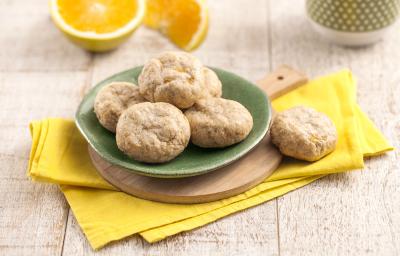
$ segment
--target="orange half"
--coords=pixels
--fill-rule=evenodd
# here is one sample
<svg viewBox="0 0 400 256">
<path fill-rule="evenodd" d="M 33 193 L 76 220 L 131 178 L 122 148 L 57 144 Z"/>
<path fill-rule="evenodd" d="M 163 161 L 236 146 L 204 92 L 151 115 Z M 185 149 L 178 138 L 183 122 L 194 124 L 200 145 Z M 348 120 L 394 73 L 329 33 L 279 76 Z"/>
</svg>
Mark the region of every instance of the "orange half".
<svg viewBox="0 0 400 256">
<path fill-rule="evenodd" d="M 145 0 L 50 0 L 51 14 L 53 19 L 57 26 L 61 30 L 73 41 L 90 50 L 105 50 L 113 48 L 126 39 L 141 23 L 143 19 L 145 11 Z"/>
</svg>

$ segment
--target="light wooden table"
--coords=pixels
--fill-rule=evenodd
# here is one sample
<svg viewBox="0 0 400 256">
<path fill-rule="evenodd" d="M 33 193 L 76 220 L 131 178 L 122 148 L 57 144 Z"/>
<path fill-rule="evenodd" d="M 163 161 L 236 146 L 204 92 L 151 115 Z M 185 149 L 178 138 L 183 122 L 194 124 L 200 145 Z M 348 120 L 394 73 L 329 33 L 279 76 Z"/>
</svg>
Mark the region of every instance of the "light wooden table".
<svg viewBox="0 0 400 256">
<path fill-rule="evenodd" d="M 196 230 L 174 236 L 151 246 L 136 236 L 114 243 L 96 253 L 91 250 L 63 196 L 55 185 L 33 183 L 25 176 L 31 142 L 28 127 L 29 121 L 50 116 L 72 118 L 78 104 L 85 93 L 93 84 L 115 72 L 141 64 L 152 55 L 174 47 L 168 41 L 152 31 L 142 28 L 125 44 L 117 50 L 106 54 L 90 54 L 72 45 L 59 33 L 50 20 L 46 1 L 34 0 L 17 1 L 1 0 L 0 5 L 0 150 L 0 255 L 247 255 L 400 255 L 400 157 L 398 151 L 379 157 L 367 160 L 364 170 L 332 175 L 277 199 L 233 215 Z M 205 64 L 230 70 L 254 81 L 283 62 L 302 69 L 312 77 L 349 67 L 358 79 L 358 100 L 363 109 L 396 147 L 400 147 L 400 24 L 380 43 L 367 48 L 349 49 L 327 44 L 312 31 L 305 18 L 303 1 L 283 0 L 278 1 L 252 0 L 210 0 L 211 24 L 208 39 L 195 53 Z"/>
</svg>

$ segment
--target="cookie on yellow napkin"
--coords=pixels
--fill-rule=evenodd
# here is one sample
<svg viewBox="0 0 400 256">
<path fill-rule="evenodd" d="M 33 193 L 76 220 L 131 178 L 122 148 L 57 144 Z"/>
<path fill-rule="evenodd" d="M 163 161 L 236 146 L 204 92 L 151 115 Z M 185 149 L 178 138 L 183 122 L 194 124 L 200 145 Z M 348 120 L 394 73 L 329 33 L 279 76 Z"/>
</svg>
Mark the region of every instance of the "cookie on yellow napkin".
<svg viewBox="0 0 400 256">
<path fill-rule="evenodd" d="M 364 163 L 363 157 L 377 155 L 393 149 L 356 103 L 356 86 L 350 72 L 346 70 L 317 79 L 275 100 L 272 105 L 279 111 L 298 105 L 310 106 L 328 115 L 333 121 L 337 129 L 339 138 L 336 151 L 316 162 L 310 163 L 286 158 L 272 176 L 249 191 L 230 198 L 209 203 L 185 205 L 158 203 L 134 197 L 118 191 L 99 176 L 91 163 L 87 150 L 87 144 L 71 120 L 57 119 L 47 119 L 31 123 L 30 127 L 33 140 L 28 172 L 33 180 L 59 184 L 69 203 L 78 222 L 93 248 L 97 249 L 112 241 L 138 233 L 150 242 L 158 241 L 174 234 L 201 226 L 238 211 L 270 200 L 309 183 L 327 174 L 362 168 Z"/>
</svg>

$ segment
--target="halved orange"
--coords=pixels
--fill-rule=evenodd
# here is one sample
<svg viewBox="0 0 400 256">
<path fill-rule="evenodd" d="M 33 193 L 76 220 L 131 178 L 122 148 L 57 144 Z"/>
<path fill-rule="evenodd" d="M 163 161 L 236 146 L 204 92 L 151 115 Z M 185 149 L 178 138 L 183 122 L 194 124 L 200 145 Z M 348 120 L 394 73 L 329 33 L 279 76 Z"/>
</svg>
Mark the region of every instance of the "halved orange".
<svg viewBox="0 0 400 256">
<path fill-rule="evenodd" d="M 205 38 L 208 30 L 208 9 L 205 0 L 147 0 L 146 11 L 146 15 L 144 20 L 144 24 L 151 28 L 156 29 L 166 36 L 174 43 L 181 48 L 188 51 L 192 50 L 198 47 Z"/>
<path fill-rule="evenodd" d="M 104 51 L 114 48 L 127 39 L 141 23 L 143 19 L 145 11 L 145 0 L 50 0 L 51 15 L 58 28 L 68 36 L 75 43 L 87 49 L 94 51 Z"/>
</svg>

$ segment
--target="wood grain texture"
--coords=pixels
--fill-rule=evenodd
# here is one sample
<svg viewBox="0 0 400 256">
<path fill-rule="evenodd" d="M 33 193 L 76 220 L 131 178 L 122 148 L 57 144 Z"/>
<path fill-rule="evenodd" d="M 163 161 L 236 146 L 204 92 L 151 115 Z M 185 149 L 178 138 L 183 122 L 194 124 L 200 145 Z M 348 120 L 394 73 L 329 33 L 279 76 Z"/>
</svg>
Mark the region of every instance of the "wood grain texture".
<svg viewBox="0 0 400 256">
<path fill-rule="evenodd" d="M 150 200 L 168 203 L 178 203 L 185 204 L 210 202 L 234 196 L 244 192 L 259 184 L 272 174 L 282 160 L 282 155 L 272 144 L 268 134 L 251 152 L 229 165 L 208 173 L 191 177 L 172 179 L 168 179 L 149 177 L 134 173 L 121 167 L 111 164 L 99 156 L 92 147 L 88 147 L 89 154 L 95 167 L 103 178 L 120 190 L 137 197 Z"/>
<path fill-rule="evenodd" d="M 269 97 L 270 100 L 273 100 L 283 95 L 288 92 L 297 88 L 307 83 L 308 79 L 306 75 L 301 71 L 295 69 L 287 65 L 281 65 L 263 78 L 257 81 L 257 85 L 259 85 Z"/>
<path fill-rule="evenodd" d="M 163 50 L 175 48 L 155 32 L 142 28 L 125 44 L 111 53 L 92 55 L 70 44 L 52 24 L 48 12 L 48 2 L 39 0 L 11 1 L 0 1 L 0 100 L 2 107 L 0 111 L 0 193 L 0 255 L 247 255 L 399 255 L 400 233 L 400 157 L 397 151 L 367 161 L 364 171 L 332 175 L 280 198 L 227 217 L 204 227 L 177 235 L 152 245 L 147 244 L 137 235 L 113 244 L 96 253 L 92 251 L 58 189 L 51 185 L 31 183 L 25 175 L 31 141 L 27 128 L 29 121 L 50 116 L 72 117 L 77 104 L 90 86 L 118 71 L 142 64 L 145 60 Z M 395 32 L 389 34 L 384 41 L 373 46 L 355 49 L 337 47 L 326 42 L 313 33 L 304 16 L 304 2 L 288 0 L 275 1 L 253 0 L 209 0 L 211 23 L 208 39 L 194 54 L 201 58 L 207 65 L 220 67 L 252 80 L 261 78 L 269 69 L 285 63 L 301 69 L 312 78 L 346 67 L 353 71 L 359 80 L 358 99 L 363 109 L 396 147 L 400 148 L 400 104 L 398 98 L 400 94 L 400 34 Z M 399 31 L 400 23 L 393 30 Z"/>
<path fill-rule="evenodd" d="M 280 255 L 400 255 L 400 214 L 395 209 L 400 209 L 400 200 L 399 157 L 398 152 L 392 152 L 387 155 L 367 160 L 364 170 L 329 176 L 301 189 L 278 199 Z M 400 90 L 400 73 L 397 67 L 400 63 L 400 49 L 394 45 L 400 45 L 400 33 L 390 33 L 384 41 L 372 46 L 354 49 L 335 46 L 325 42 L 308 27 L 303 8 L 293 8 L 293 1 L 285 0 L 271 6 L 271 58 L 273 66 L 285 63 L 304 68 L 306 73 L 314 76 L 321 75 L 347 67 L 351 69 L 358 81 L 358 101 L 363 109 L 394 146 L 399 147 L 400 131 L 399 101 L 394 99 Z M 293 31 L 290 33 L 281 33 L 289 30 Z M 400 28 L 398 23 L 394 31 Z"/>
<path fill-rule="evenodd" d="M 136 235 L 117 242 L 115 242 L 96 252 L 92 251 L 75 218 L 70 214 L 68 220 L 68 224 L 63 255 L 69 256 L 82 255 L 146 255 L 159 256 L 170 255 L 179 256 L 229 255 L 237 256 L 246 255 L 278 255 L 278 249 L 276 241 L 275 203 L 267 203 L 254 208 L 248 209 L 236 214 L 228 216 L 218 221 L 201 228 L 170 237 L 160 242 L 152 244 L 147 243 L 140 237 Z"/>
<path fill-rule="evenodd" d="M 70 43 L 52 23 L 50 18 L 48 1 L 37 0 L 17 1 L 4 0 L 0 2 L 0 45 L 2 50 L 0 52 L 0 71 L 25 71 L 29 72 L 36 71 L 46 71 L 50 72 L 80 70 L 86 71 L 90 63 L 91 54 L 82 50 Z"/>
<path fill-rule="evenodd" d="M 0 110 L 0 125 L 1 129 L 0 136 L 0 164 L 1 168 L 0 177 L 0 255 L 56 255 L 61 253 L 68 212 L 68 206 L 64 198 L 55 185 L 32 183 L 27 177 L 26 173 L 31 141 L 28 128 L 28 123 L 33 120 L 53 116 L 71 116 L 75 110 L 75 106 L 79 101 L 77 97 L 78 85 L 84 82 L 85 72 L 77 73 L 73 72 L 59 73 L 30 73 L 9 72 L 0 74 L 0 101 L 2 106 Z"/>
</svg>

